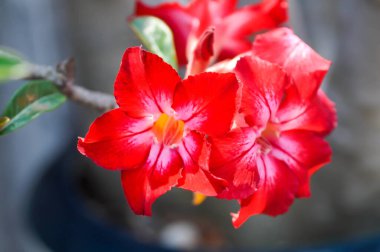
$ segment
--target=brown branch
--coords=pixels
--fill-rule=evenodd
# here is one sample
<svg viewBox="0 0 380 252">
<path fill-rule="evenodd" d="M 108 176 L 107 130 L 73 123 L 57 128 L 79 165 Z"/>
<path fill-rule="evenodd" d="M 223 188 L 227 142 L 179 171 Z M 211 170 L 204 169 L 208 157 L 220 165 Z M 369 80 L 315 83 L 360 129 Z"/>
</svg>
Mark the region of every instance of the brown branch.
<svg viewBox="0 0 380 252">
<path fill-rule="evenodd" d="M 96 91 L 89 90 L 81 86 L 75 85 L 74 76 L 74 61 L 72 58 L 61 63 L 56 67 L 48 66 L 35 65 L 31 65 L 30 75 L 23 79 L 32 80 L 43 79 L 51 81 L 59 88 L 62 93 L 66 95 L 69 99 L 81 104 L 97 110 L 101 112 L 107 111 L 113 109 L 117 107 L 114 96 L 100 92 Z"/>
</svg>

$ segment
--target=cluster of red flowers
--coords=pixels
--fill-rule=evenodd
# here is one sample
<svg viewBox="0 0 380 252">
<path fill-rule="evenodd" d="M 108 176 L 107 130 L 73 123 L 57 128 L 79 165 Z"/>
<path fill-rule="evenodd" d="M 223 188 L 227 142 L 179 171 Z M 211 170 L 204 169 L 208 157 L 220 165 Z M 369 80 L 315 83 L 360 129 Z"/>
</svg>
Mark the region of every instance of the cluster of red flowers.
<svg viewBox="0 0 380 252">
<path fill-rule="evenodd" d="M 295 198 L 310 196 L 309 182 L 311 175 L 331 160 L 331 150 L 324 138 L 336 127 L 336 114 L 334 105 L 320 88 L 321 83 L 330 66 L 330 62 L 316 53 L 288 28 L 276 28 L 287 20 L 287 0 L 264 0 L 260 3 L 236 9 L 237 0 L 194 0 L 186 6 L 175 3 L 166 3 L 151 8 L 138 0 L 135 15 L 151 15 L 161 18 L 173 31 L 177 54 L 181 65 L 187 64 L 187 78 L 183 81 L 174 69 L 157 56 L 138 47 L 126 49 L 115 83 L 115 95 L 119 108 L 109 111 L 94 121 L 85 138 L 79 138 L 78 150 L 104 168 L 121 171 L 122 184 L 129 204 L 136 214 L 151 215 L 151 207 L 154 201 L 173 187 L 181 188 L 217 198 L 238 200 L 241 210 L 233 216 L 233 225 L 238 227 L 253 215 L 262 213 L 274 216 L 286 212 Z M 261 30 L 270 30 L 257 36 L 252 44 L 249 40 L 249 36 Z"/>
</svg>

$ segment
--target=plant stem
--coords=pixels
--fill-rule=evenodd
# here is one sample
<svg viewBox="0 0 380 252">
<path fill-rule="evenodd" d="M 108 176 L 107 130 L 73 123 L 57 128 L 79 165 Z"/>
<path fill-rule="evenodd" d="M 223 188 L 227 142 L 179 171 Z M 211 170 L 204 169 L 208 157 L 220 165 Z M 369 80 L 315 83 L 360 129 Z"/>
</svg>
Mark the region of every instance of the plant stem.
<svg viewBox="0 0 380 252">
<path fill-rule="evenodd" d="M 117 107 L 114 96 L 112 95 L 96 91 L 89 90 L 81 86 L 75 85 L 74 76 L 74 61 L 72 58 L 61 63 L 56 67 L 49 66 L 45 66 L 30 64 L 30 74 L 23 79 L 30 80 L 43 79 L 48 80 L 52 82 L 59 88 L 61 92 L 69 98 L 69 99 L 86 106 L 97 110 L 103 112 L 113 109 Z"/>
</svg>

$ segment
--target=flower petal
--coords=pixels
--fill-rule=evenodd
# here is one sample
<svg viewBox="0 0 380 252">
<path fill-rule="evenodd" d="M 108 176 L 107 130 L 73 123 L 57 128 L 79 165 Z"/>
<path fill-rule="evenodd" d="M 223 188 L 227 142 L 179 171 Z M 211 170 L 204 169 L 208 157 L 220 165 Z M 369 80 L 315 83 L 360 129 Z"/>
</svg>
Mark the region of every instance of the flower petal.
<svg viewBox="0 0 380 252">
<path fill-rule="evenodd" d="M 190 132 L 183 140 L 179 146 L 178 151 L 182 158 L 184 164 L 184 168 L 182 172 L 183 177 L 179 182 L 178 186 L 185 189 L 200 193 L 207 196 L 215 196 L 222 191 L 225 187 L 226 181 L 217 177 L 210 173 L 208 165 L 209 156 L 210 152 L 210 146 L 206 141 L 205 136 L 195 132 Z"/>
<path fill-rule="evenodd" d="M 155 200 L 176 185 L 180 175 L 180 170 L 182 166 L 182 161 L 176 150 L 160 145 L 154 144 L 145 165 L 139 168 L 131 170 L 122 171 L 121 176 L 123 189 L 127 200 L 131 208 L 135 214 L 151 216 L 152 213 L 151 208 Z"/>
<path fill-rule="evenodd" d="M 115 109 L 97 118 L 92 124 L 85 138 L 79 138 L 78 145 L 78 150 L 84 155 L 90 158 L 97 164 L 107 169 L 115 170 L 124 169 L 132 169 L 138 167 L 145 162 L 148 156 L 151 145 L 153 142 L 153 136 L 150 130 L 152 123 L 151 121 L 145 118 L 137 119 L 129 117 L 125 112 L 120 109 Z"/>
<path fill-rule="evenodd" d="M 328 142 L 324 140 L 321 136 L 313 132 L 301 130 L 294 130 L 292 131 L 286 131 L 281 133 L 281 136 L 275 144 L 273 155 L 285 162 L 298 178 L 299 182 L 299 189 L 296 197 L 310 197 L 310 178 L 313 173 L 331 161 L 332 152 Z"/>
<path fill-rule="evenodd" d="M 135 15 L 139 16 L 146 15 L 152 15 L 161 19 L 166 22 L 173 32 L 179 62 L 182 66 L 187 63 L 186 53 L 190 56 L 192 50 L 202 34 L 211 26 L 217 26 L 217 54 L 220 54 L 217 60 L 223 60 L 227 58 L 232 58 L 238 54 L 250 49 L 249 36 L 264 29 L 269 29 L 278 26 L 287 20 L 287 0 L 264 0 L 257 4 L 253 4 L 240 9 L 236 9 L 237 0 L 192 0 L 188 5 L 184 6 L 177 3 L 165 3 L 152 7 L 143 4 L 141 0 L 137 0 Z"/>
<path fill-rule="evenodd" d="M 176 71 L 168 64 L 164 62 L 161 58 L 156 55 L 143 50 L 139 47 L 134 47 L 126 50 L 123 57 L 120 69 L 115 82 L 115 95 L 118 105 L 131 116 L 136 117 L 140 117 L 158 113 L 169 113 L 172 103 L 174 91 L 177 84 L 181 81 Z"/>
<path fill-rule="evenodd" d="M 241 82 L 243 86 L 242 97 L 240 112 L 245 116 L 247 123 L 251 126 L 262 128 L 266 126 L 267 122 L 271 119 L 274 119 L 278 108 L 282 100 L 286 86 L 290 83 L 286 74 L 277 66 L 252 55 L 253 56 L 246 56 L 240 59 L 237 64 L 235 70 L 238 78 Z"/>
<path fill-rule="evenodd" d="M 235 68 L 238 61 L 243 57 L 247 56 L 251 56 L 252 54 L 251 52 L 247 52 L 242 54 L 241 54 L 232 59 L 228 59 L 223 61 L 221 61 L 211 66 L 206 69 L 207 72 L 215 72 L 222 73 L 233 72 Z"/>
<path fill-rule="evenodd" d="M 288 5 L 286 0 L 263 0 L 262 2 L 246 6 L 234 12 L 222 19 L 222 21 L 216 27 L 216 53 L 220 53 L 219 61 L 227 58 L 231 58 L 250 49 L 251 45 L 249 38 L 253 34 L 268 29 L 274 28 L 287 21 L 288 18 L 287 13 L 287 7 Z"/>
<path fill-rule="evenodd" d="M 315 95 L 322 82 L 323 79 L 329 69 L 331 62 L 325 59 L 318 54 L 292 32 L 294 31 L 287 28 L 279 28 L 274 30 L 257 36 L 253 44 L 253 53 L 263 59 L 279 65 L 284 68 L 285 72 L 289 73 L 293 78 L 301 96 L 302 100 L 306 100 Z"/>
<path fill-rule="evenodd" d="M 219 1 L 208 0 L 209 4 L 209 10 L 212 15 L 213 13 L 212 17 L 217 20 L 222 18 L 228 15 L 236 10 L 236 7 L 238 3 L 238 0 L 228 0 L 230 1 L 218 0 Z M 198 0 L 200 2 L 205 0 Z"/>
<path fill-rule="evenodd" d="M 284 101 L 276 116 L 279 122 L 279 129 L 282 131 L 298 129 L 296 130 L 307 130 L 317 132 L 322 135 L 328 135 L 337 125 L 337 117 L 335 105 L 326 95 L 322 90 L 318 90 L 317 96 L 313 98 L 310 103 L 303 102 L 299 99 L 294 97 L 294 92 L 288 92 Z"/>
<path fill-rule="evenodd" d="M 215 40 L 215 55 L 219 57 L 216 60 L 217 63 L 211 66 L 210 68 L 220 69 L 223 71 L 215 71 L 218 72 L 229 72 L 233 70 L 238 60 L 245 54 L 250 51 L 252 47 L 252 43 L 251 41 L 233 38 L 231 38 L 228 43 L 222 44 L 221 40 Z M 228 62 L 231 60 L 235 60 L 235 64 L 234 66 L 232 62 Z M 227 67 L 223 66 L 221 67 L 222 63 L 227 64 Z M 220 28 L 216 31 L 221 30 Z M 228 70 L 228 65 L 230 66 Z M 223 32 L 218 32 L 221 33 Z M 223 35 L 218 35 L 221 36 Z"/>
<path fill-rule="evenodd" d="M 205 71 L 205 70 L 208 66 L 214 54 L 214 28 L 210 28 L 205 30 L 205 31 L 199 39 L 196 44 L 194 50 L 191 50 L 191 52 L 188 58 L 189 62 L 187 66 L 186 74 L 189 75 L 193 75 L 198 74 Z"/>
<path fill-rule="evenodd" d="M 246 198 L 251 195 L 256 189 L 258 181 L 258 174 L 256 162 L 258 151 L 258 147 L 255 143 L 256 137 L 256 132 L 251 128 L 239 128 L 232 131 L 223 137 L 210 139 L 212 148 L 211 147 L 210 164 L 210 171 L 216 176 L 224 179 L 229 183 L 225 191 L 219 194 L 217 198 L 234 199 L 241 199 Z"/>
<path fill-rule="evenodd" d="M 239 85 L 234 74 L 230 73 L 223 74 L 213 73 L 202 73 L 202 74 L 191 76 L 178 85 L 174 98 L 173 109 L 178 113 L 178 117 L 185 122 L 187 128 L 193 130 L 197 130 L 208 135 L 215 136 L 227 133 L 230 129 L 235 112 L 236 112 L 237 92 Z"/>
<path fill-rule="evenodd" d="M 260 177 L 260 182 L 258 186 L 258 190 L 251 196 L 246 199 L 240 201 L 241 209 L 237 214 L 232 214 L 234 227 L 237 228 L 243 224 L 250 216 L 263 213 L 268 215 L 275 216 L 286 212 L 293 201 L 298 187 L 298 180 L 297 178 L 285 163 L 269 155 L 264 155 L 257 159 L 257 164 Z"/>
</svg>

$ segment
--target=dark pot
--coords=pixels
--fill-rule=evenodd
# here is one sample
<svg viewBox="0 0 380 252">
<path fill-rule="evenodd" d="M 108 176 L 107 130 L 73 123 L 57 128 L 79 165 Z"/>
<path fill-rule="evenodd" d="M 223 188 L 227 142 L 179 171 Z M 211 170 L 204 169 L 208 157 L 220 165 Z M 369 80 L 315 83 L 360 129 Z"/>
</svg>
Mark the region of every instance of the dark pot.
<svg viewBox="0 0 380 252">
<path fill-rule="evenodd" d="M 88 251 L 95 252 L 101 252 L 110 251 L 114 252 L 137 251 L 168 252 L 173 250 L 166 249 L 152 244 L 145 244 L 138 241 L 124 229 L 113 225 L 102 220 L 92 212 L 84 202 L 83 197 L 80 192 L 72 171 L 77 165 L 74 160 L 76 155 L 74 152 L 75 148 L 70 148 L 70 150 L 61 157 L 52 165 L 47 169 L 35 189 L 30 203 L 29 218 L 32 227 L 39 236 L 53 251 L 60 252 L 84 252 Z M 322 246 L 304 248 L 277 250 L 275 251 L 290 252 L 301 252 L 305 251 L 310 252 L 367 252 L 380 251 L 380 237 L 361 239 Z M 252 251 L 250 248 L 245 251 Z"/>
<path fill-rule="evenodd" d="M 53 251 L 62 252 L 87 252 L 85 251 L 98 252 L 110 251 L 114 252 L 137 251 L 167 252 L 172 250 L 164 249 L 153 245 L 140 243 L 127 233 L 127 231 L 100 220 L 95 214 L 90 211 L 85 204 L 73 177 L 73 169 L 75 166 L 73 151 L 70 151 L 62 156 L 52 165 L 46 171 L 36 187 L 32 197 L 29 212 L 29 219 L 33 228 L 40 237 Z"/>
</svg>

